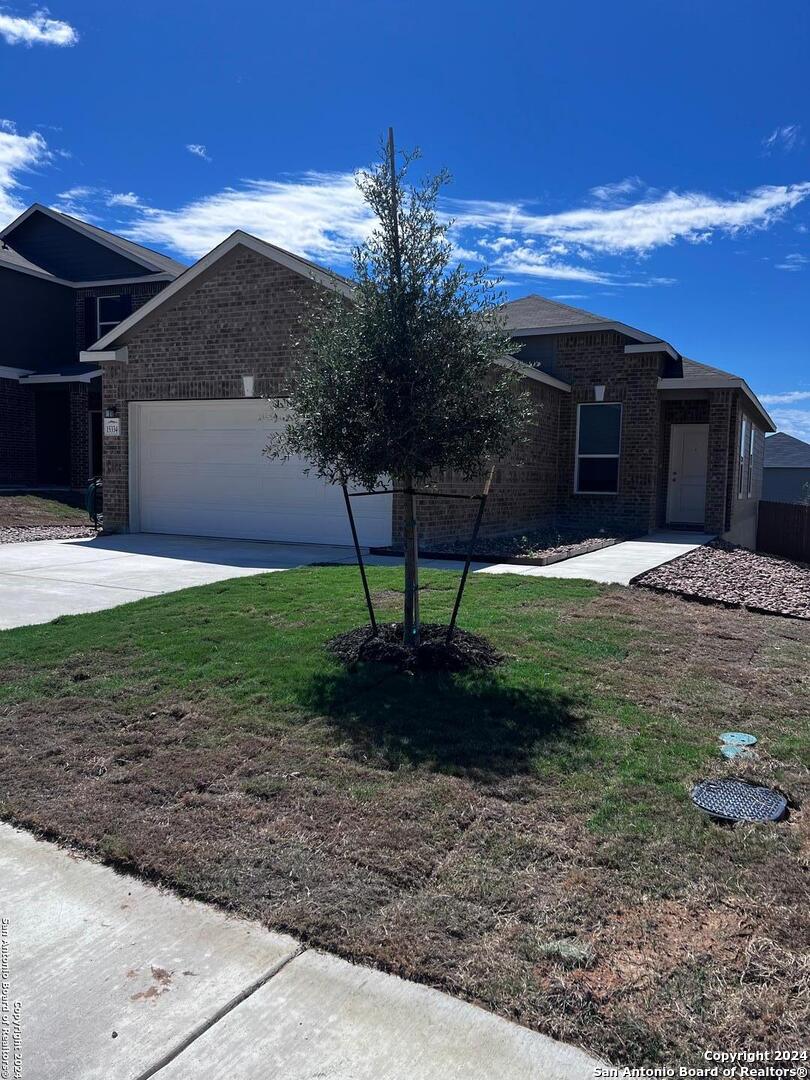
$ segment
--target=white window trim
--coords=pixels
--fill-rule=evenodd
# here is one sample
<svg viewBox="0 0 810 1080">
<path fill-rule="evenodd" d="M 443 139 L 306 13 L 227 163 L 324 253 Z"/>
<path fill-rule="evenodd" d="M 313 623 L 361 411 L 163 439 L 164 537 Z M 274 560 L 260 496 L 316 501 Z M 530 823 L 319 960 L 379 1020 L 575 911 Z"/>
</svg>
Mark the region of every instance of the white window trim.
<svg viewBox="0 0 810 1080">
<path fill-rule="evenodd" d="M 747 492 L 746 496 L 749 500 L 752 496 L 753 484 L 753 467 L 756 425 L 749 419 L 748 457 L 747 478 Z"/>
<path fill-rule="evenodd" d="M 601 402 L 582 402 L 577 404 L 577 416 L 575 440 L 575 460 L 574 493 L 589 495 L 614 496 L 618 495 L 620 486 L 620 470 L 623 424 L 623 403 L 615 401 L 603 401 Z M 618 406 L 620 419 L 619 432 L 619 448 L 617 454 L 589 454 L 579 455 L 580 420 L 582 407 L 600 407 L 605 405 L 611 405 Z M 617 463 L 617 478 L 615 491 L 599 491 L 581 490 L 579 486 L 579 470 L 581 457 L 592 459 L 615 459 Z"/>
<path fill-rule="evenodd" d="M 738 482 L 737 499 L 748 499 L 752 498 L 753 478 L 753 455 L 756 426 L 748 416 L 743 415 L 741 419 L 740 433 L 738 447 Z"/>
<path fill-rule="evenodd" d="M 100 301 L 106 299 L 115 299 L 120 300 L 122 294 L 109 294 L 96 297 L 96 336 L 95 341 L 98 341 L 103 336 L 109 333 L 119 325 L 122 320 L 118 320 L 114 321 L 106 320 L 103 323 L 100 318 Z"/>
</svg>

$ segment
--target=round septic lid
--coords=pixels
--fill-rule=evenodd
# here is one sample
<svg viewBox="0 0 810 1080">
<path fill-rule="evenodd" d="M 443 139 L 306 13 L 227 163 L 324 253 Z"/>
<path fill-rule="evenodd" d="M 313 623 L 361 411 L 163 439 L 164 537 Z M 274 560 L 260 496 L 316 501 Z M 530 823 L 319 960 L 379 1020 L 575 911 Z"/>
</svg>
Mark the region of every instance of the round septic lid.
<svg viewBox="0 0 810 1080">
<path fill-rule="evenodd" d="M 695 804 L 706 812 L 715 817 L 731 821 L 775 821 L 782 817 L 787 807 L 787 801 L 783 796 L 773 789 L 731 779 L 703 781 L 692 790 L 692 799 Z"/>
<path fill-rule="evenodd" d="M 751 746 L 756 744 L 757 740 L 755 736 L 746 733 L 738 732 L 725 732 L 720 735 L 720 739 L 723 743 L 740 745 L 745 746 Z"/>
</svg>

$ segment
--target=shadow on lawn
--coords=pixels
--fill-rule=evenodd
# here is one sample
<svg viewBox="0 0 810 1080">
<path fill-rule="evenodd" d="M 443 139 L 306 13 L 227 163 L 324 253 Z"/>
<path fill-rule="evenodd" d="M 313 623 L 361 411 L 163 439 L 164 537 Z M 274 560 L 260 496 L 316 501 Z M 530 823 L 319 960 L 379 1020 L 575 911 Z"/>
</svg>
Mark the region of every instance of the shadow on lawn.
<svg viewBox="0 0 810 1080">
<path fill-rule="evenodd" d="M 495 674 L 482 672 L 464 676 L 441 673 L 383 675 L 379 666 L 361 665 L 356 670 L 316 675 L 310 683 L 304 704 L 316 711 L 353 744 L 353 755 L 394 770 L 403 765 L 426 765 L 446 773 L 502 777 L 527 772 L 539 743 L 573 743 L 583 736 L 583 722 L 573 711 L 582 704 L 576 698 L 541 688 L 524 689 L 505 686 Z"/>
</svg>

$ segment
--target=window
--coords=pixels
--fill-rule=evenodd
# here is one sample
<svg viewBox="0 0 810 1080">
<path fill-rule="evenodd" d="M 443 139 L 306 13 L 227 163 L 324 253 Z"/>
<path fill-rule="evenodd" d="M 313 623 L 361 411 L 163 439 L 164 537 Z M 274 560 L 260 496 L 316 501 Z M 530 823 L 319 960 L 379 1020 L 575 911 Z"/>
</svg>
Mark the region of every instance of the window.
<svg viewBox="0 0 810 1080">
<path fill-rule="evenodd" d="M 749 434 L 748 457 L 747 496 L 749 499 L 752 494 L 753 477 L 754 467 L 753 461 L 754 457 L 755 434 L 756 430 L 755 426 L 751 422 Z"/>
<path fill-rule="evenodd" d="M 619 463 L 621 432 L 622 405 L 614 403 L 587 403 L 578 406 L 575 490 L 579 493 L 601 493 L 614 494 L 618 492 Z"/>
<path fill-rule="evenodd" d="M 756 428 L 746 416 L 741 419 L 740 432 L 738 491 L 738 498 L 751 498 L 753 487 L 753 462 Z"/>
<path fill-rule="evenodd" d="M 97 340 L 110 331 L 122 321 L 119 313 L 121 297 L 117 296 L 101 296 L 97 298 Z"/>
</svg>

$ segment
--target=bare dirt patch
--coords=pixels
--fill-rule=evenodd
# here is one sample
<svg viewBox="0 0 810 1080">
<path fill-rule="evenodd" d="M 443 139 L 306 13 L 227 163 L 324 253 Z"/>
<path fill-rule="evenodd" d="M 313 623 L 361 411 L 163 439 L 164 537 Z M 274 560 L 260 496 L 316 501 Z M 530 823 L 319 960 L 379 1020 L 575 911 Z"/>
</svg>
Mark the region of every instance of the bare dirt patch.
<svg viewBox="0 0 810 1080">
<path fill-rule="evenodd" d="M 390 665 L 402 671 L 461 671 L 469 669 L 488 669 L 503 663 L 504 656 L 485 638 L 456 627 L 450 640 L 447 640 L 447 625 L 422 623 L 420 644 L 416 649 L 403 645 L 403 623 L 379 624 L 376 634 L 369 625 L 341 634 L 328 643 L 328 650 L 349 667 L 365 662 Z"/>
</svg>

